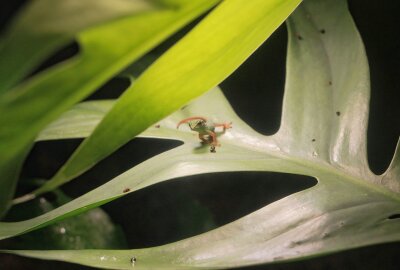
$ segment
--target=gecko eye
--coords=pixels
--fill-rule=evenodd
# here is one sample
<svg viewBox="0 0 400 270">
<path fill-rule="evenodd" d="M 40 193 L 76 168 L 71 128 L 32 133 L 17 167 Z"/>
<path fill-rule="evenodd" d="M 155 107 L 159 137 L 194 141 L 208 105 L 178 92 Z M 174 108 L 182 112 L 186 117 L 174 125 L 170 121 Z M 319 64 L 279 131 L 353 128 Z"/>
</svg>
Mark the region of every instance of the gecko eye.
<svg viewBox="0 0 400 270">
<path fill-rule="evenodd" d="M 190 129 L 191 127 L 192 129 L 197 127 L 198 126 L 200 121 L 195 121 L 197 122 L 189 122 Z"/>
<path fill-rule="evenodd" d="M 188 123 L 190 128 L 193 129 L 198 128 L 202 126 L 204 126 L 206 121 L 202 120 L 198 120 L 194 121 L 191 121 Z"/>
<path fill-rule="evenodd" d="M 195 127 L 199 126 L 203 126 L 205 123 L 205 121 L 203 120 L 199 120 L 198 122 L 197 120 Z"/>
</svg>

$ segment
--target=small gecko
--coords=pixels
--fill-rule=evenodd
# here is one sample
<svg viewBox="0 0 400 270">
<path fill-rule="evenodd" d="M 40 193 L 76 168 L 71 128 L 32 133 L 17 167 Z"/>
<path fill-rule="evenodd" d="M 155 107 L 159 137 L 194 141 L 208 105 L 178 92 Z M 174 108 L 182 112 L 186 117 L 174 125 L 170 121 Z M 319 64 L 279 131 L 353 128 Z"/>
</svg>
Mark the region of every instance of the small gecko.
<svg viewBox="0 0 400 270">
<path fill-rule="evenodd" d="M 227 129 L 232 128 L 232 123 L 215 123 L 209 120 L 204 117 L 194 116 L 196 117 L 191 117 L 181 120 L 177 125 L 177 130 L 181 124 L 188 123 L 190 129 L 198 133 L 199 139 L 204 143 L 210 144 L 210 152 L 215 153 L 215 147 L 220 145 L 217 140 L 217 134 L 214 129 L 221 126 L 223 129 L 222 133 L 224 133 Z"/>
</svg>

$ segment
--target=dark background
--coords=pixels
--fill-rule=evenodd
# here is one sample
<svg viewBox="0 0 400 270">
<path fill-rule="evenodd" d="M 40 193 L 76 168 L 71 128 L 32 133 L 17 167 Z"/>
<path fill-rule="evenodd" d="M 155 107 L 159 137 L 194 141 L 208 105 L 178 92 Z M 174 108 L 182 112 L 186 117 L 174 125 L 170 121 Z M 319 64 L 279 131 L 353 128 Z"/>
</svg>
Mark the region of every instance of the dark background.
<svg viewBox="0 0 400 270">
<path fill-rule="evenodd" d="M 126 234 L 129 248 L 137 248 L 163 244 L 188 237 L 227 223 L 260 208 L 273 201 L 315 184 L 312 178 L 282 174 L 245 172 L 247 173 L 223 173 L 188 177 L 185 181 L 173 180 L 150 187 L 103 206 L 113 220 L 123 228 Z M 398 12 L 400 5 L 397 1 L 373 1 L 349 0 L 350 9 L 364 41 L 370 65 L 372 87 L 368 136 L 368 156 L 371 168 L 376 173 L 383 173 L 391 160 L 400 131 L 400 110 L 398 93 L 400 89 L 400 40 L 398 27 L 400 23 Z M 274 35 L 220 86 L 240 117 L 262 134 L 274 134 L 279 126 L 285 76 L 286 28 L 282 25 Z M 66 185 L 63 190 L 72 197 L 76 197 L 156 154 L 176 146 L 176 142 L 145 139 L 135 139 L 75 181 Z M 245 269 L 289 270 L 296 269 L 398 269 L 400 265 L 398 254 L 400 247 L 399 242 L 357 249 L 299 262 L 247 268 Z M 68 157 L 81 141 L 78 140 L 37 143 L 24 166 L 23 177 L 50 177 Z M 36 268 L 85 269 L 87 268 L 56 262 L 46 262 L 11 256 L 3 256 L 0 260 L 6 265 L 6 269 L 31 269 Z M 93 99 L 116 97 L 125 89 L 127 83 L 119 79 L 113 79 L 91 97 Z M 1 4 L 0 18 L 1 32 L 24 1 L 7 1 Z M 77 47 L 72 45 L 53 56 L 41 69 L 70 56 L 76 52 Z M 163 50 L 182 34 L 178 35 L 153 51 L 155 53 Z M 196 214 L 200 214 L 208 222 L 196 220 Z"/>
</svg>

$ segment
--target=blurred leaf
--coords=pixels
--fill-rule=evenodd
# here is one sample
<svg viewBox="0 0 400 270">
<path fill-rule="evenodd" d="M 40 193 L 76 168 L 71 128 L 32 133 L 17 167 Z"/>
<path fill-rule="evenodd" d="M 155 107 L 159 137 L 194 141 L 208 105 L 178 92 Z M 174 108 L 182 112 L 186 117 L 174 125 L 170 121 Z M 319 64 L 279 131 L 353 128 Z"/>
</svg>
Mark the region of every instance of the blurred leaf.
<svg viewBox="0 0 400 270">
<path fill-rule="evenodd" d="M 0 175 L 18 175 L 18 164 L 22 163 L 21 158 L 17 159 L 28 148 L 42 128 L 59 116 L 62 112 L 94 91 L 108 80 L 181 27 L 213 6 L 219 0 L 196 0 L 192 1 L 176 0 L 161 0 L 156 2 L 162 7 L 149 11 L 143 10 L 139 13 L 80 32 L 77 36 L 81 51 L 77 56 L 43 72 L 6 93 L 0 98 L 0 126 L 5 127 L 0 130 Z M 0 182 L 0 214 L 7 208 L 8 204 L 14 193 L 16 177 L 5 178 L 1 177 Z M 39 15 L 30 16 L 28 11 L 27 24 L 35 25 Z M 76 4 L 82 1 L 64 1 L 62 5 L 72 2 L 79 6 L 84 4 Z M 41 26 L 45 28 L 50 26 L 39 20 Z M 61 27 L 60 32 L 63 28 L 60 23 L 53 25 Z M 67 16 L 74 13 L 68 9 Z M 47 41 L 39 39 L 39 44 Z M 51 20 L 58 18 L 49 15 Z M 87 15 L 93 19 L 91 13 Z M 39 37 L 45 33 L 38 33 Z M 140 3 L 137 0 L 131 3 Z M 75 15 L 69 19 L 74 20 Z"/>
<path fill-rule="evenodd" d="M 383 175 L 374 175 L 368 168 L 365 149 L 369 96 L 368 66 L 363 45 L 344 1 L 330 0 L 311 0 L 304 3 L 289 20 L 289 48 L 287 62 L 287 75 L 281 128 L 274 136 L 265 136 L 258 134 L 239 119 L 219 91 L 211 91 L 184 109 L 159 122 L 160 128 L 153 127 L 146 131 L 144 135 L 158 132 L 166 137 L 183 140 L 185 144 L 142 163 L 104 185 L 65 205 L 43 216 L 17 223 L 0 223 L 0 233 L 6 238 L 50 222 L 55 218 L 75 214 L 96 204 L 104 203 L 123 195 L 123 188 L 129 187 L 132 191 L 163 181 L 181 176 L 222 171 L 277 171 L 312 176 L 318 179 L 318 184 L 311 188 L 288 196 L 234 222 L 209 232 L 171 244 L 152 248 L 129 250 L 34 251 L 4 251 L 31 257 L 60 260 L 98 267 L 116 269 L 132 269 L 131 258 L 136 258 L 135 269 L 190 269 L 197 268 L 218 269 L 291 260 L 298 260 L 357 247 L 400 240 L 400 197 L 398 188 L 400 180 L 399 169 L 400 151 L 398 146 L 391 164 Z M 179 120 L 192 115 L 202 115 L 216 122 L 233 121 L 233 128 L 220 136 L 221 147 L 217 149 L 217 153 L 210 153 L 207 145 L 202 145 L 188 127 L 179 131 L 174 127 Z"/>
<path fill-rule="evenodd" d="M 242 63 L 262 44 L 299 4 L 301 0 L 273 0 L 269 1 L 257 0 L 245 3 L 239 0 L 224 1 L 216 8 L 179 42 L 163 55 L 145 72 L 135 82 L 118 100 L 115 105 L 93 132 L 79 147 L 67 162 L 49 182 L 24 198 L 28 198 L 50 190 L 72 179 L 90 168 L 151 125 L 165 117 L 185 104 L 218 84 L 237 68 Z"/>
<path fill-rule="evenodd" d="M 0 43 L 0 94 L 16 84 L 34 68 L 54 52 L 65 44 L 71 42 L 78 33 L 86 29 L 109 21 L 114 20 L 137 13 L 149 11 L 161 8 L 155 1 L 137 0 L 116 0 L 111 2 L 107 0 L 88 0 L 84 1 L 74 0 L 64 1 L 42 0 L 28 2 L 28 3 L 13 21 Z"/>
<path fill-rule="evenodd" d="M 107 214 L 100 208 L 96 208 L 82 214 L 56 223 L 44 228 L 23 235 L 12 239 L 1 246 L 16 249 L 89 249 L 106 249 L 125 248 L 127 245 L 122 231 L 118 226 L 114 225 Z M 38 198 L 28 204 L 22 204 L 12 208 L 7 217 L 9 219 L 20 220 L 43 214 L 52 210 L 72 200 L 57 189 L 53 192 L 48 194 L 44 197 Z"/>
</svg>

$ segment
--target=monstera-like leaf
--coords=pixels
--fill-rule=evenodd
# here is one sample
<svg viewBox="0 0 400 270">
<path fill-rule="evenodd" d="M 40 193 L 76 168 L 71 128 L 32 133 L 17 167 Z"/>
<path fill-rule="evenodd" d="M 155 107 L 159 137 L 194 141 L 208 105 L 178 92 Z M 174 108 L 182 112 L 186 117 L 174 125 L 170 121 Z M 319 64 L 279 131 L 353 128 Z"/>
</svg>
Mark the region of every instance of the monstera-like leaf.
<svg viewBox="0 0 400 270">
<path fill-rule="evenodd" d="M 62 218 L 73 215 L 153 184 L 170 179 L 194 174 L 233 171 L 273 171 L 313 176 L 319 181 L 316 185 L 306 190 L 290 195 L 236 221 L 206 233 L 174 243 L 152 248 L 129 250 L 30 251 L 6 251 L 36 258 L 61 260 L 97 267 L 115 269 L 181 269 L 203 268 L 218 269 L 304 258 L 367 245 L 400 240 L 400 220 L 396 218 L 400 212 L 399 178 L 400 170 L 400 149 L 396 150 L 395 156 L 388 170 L 382 175 L 374 175 L 368 167 L 366 155 L 366 136 L 369 96 L 369 71 L 362 42 L 343 1 L 331 0 L 322 1 L 312 0 L 304 3 L 289 20 L 289 41 L 287 63 L 287 74 L 281 127 L 274 136 L 264 136 L 253 130 L 237 117 L 220 91 L 215 88 L 186 107 L 160 122 L 158 126 L 149 128 L 142 136 L 181 140 L 184 144 L 150 159 L 142 163 L 100 187 L 46 214 L 33 219 L 16 223 L 0 223 L 0 234 L 3 239 L 38 228 Z M 83 103 L 66 114 L 42 133 L 39 139 L 54 139 L 87 136 L 112 105 L 111 101 Z M 221 145 L 214 154 L 210 152 L 189 129 L 176 130 L 176 125 L 182 118 L 200 114 L 215 122 L 232 121 L 234 126 L 219 137 Z"/>
</svg>

